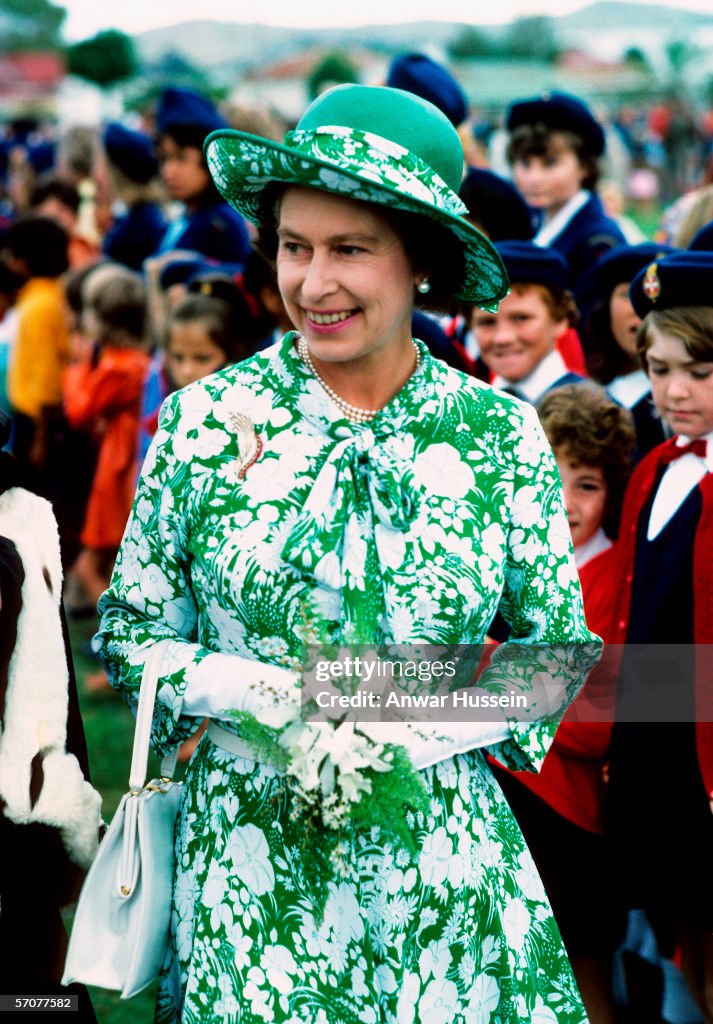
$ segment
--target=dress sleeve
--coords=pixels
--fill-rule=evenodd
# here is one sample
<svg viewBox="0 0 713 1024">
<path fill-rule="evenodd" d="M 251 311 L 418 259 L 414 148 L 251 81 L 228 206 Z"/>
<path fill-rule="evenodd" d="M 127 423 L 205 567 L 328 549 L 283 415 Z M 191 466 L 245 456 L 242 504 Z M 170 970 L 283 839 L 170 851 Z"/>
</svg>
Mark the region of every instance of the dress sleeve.
<svg viewBox="0 0 713 1024">
<path fill-rule="evenodd" d="M 162 756 L 197 729 L 201 720 L 182 715 L 183 696 L 195 667 L 213 652 L 197 643 L 197 610 L 189 574 L 188 519 L 195 495 L 188 462 L 176 456 L 172 435 L 180 414 L 180 395 L 171 395 L 162 408 L 158 429 L 146 459 L 110 585 L 99 601 L 100 624 L 94 643 L 111 682 L 134 710 L 137 704 L 143 666 L 149 646 L 160 640 L 173 639 L 163 659 L 152 732 L 152 743 L 158 754 Z"/>
<path fill-rule="evenodd" d="M 498 610 L 512 629 L 508 640 L 493 649 L 489 664 L 479 679 L 479 684 L 525 706 L 506 709 L 511 738 L 489 748 L 494 757 L 513 770 L 539 771 L 560 720 L 586 680 L 601 651 L 601 641 L 587 629 L 580 586 L 556 462 L 533 407 L 522 407 L 522 434 L 514 449 L 513 488 L 503 590 Z"/>
</svg>

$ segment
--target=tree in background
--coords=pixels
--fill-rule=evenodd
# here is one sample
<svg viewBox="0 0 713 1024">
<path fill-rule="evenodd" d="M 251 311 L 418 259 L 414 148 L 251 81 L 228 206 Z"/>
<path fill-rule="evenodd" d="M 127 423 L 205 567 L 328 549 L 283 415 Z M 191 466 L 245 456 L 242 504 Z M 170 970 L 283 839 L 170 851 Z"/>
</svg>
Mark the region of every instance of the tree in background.
<svg viewBox="0 0 713 1024">
<path fill-rule="evenodd" d="M 496 48 L 492 40 L 476 27 L 472 26 L 463 26 L 456 36 L 447 44 L 447 51 L 449 56 L 455 59 L 465 59 L 495 56 Z"/>
<path fill-rule="evenodd" d="M 0 0 L 0 54 L 7 54 L 20 51 L 59 51 L 62 47 L 61 34 L 67 11 L 49 0 Z"/>
<path fill-rule="evenodd" d="M 557 41 L 552 19 L 546 16 L 518 17 L 507 27 L 503 40 L 503 50 L 506 55 L 516 57 L 538 59 L 552 64 L 560 54 L 561 49 Z"/>
<path fill-rule="evenodd" d="M 339 50 L 328 52 L 312 69 L 307 77 L 307 90 L 311 101 L 327 88 L 335 85 L 359 82 L 359 73 L 357 67 L 346 52 Z"/>
<path fill-rule="evenodd" d="M 69 46 L 66 51 L 68 71 L 93 83 L 104 90 L 134 76 L 138 70 L 138 63 L 133 41 L 124 33 L 112 29 L 101 32 L 90 38 Z"/>
</svg>

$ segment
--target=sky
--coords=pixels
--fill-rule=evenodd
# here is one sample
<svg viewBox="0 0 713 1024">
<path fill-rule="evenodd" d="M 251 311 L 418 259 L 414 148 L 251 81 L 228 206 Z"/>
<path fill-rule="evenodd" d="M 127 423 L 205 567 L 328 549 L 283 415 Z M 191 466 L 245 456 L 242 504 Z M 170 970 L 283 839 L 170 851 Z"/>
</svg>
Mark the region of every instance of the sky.
<svg viewBox="0 0 713 1024">
<path fill-rule="evenodd" d="M 507 23 L 515 17 L 544 14 L 555 16 L 568 13 L 587 5 L 588 0 L 500 0 L 493 4 L 482 4 L 469 0 L 406 0 L 357 0 L 335 3 L 328 0 L 263 0 L 259 3 L 242 0 L 114 0 L 55 0 L 69 12 L 65 22 L 64 37 L 71 42 L 86 38 L 106 29 L 115 28 L 131 35 L 189 20 L 206 19 L 238 23 L 256 22 L 294 27 L 324 27 L 434 20 L 481 24 Z M 711 13 L 711 0 L 660 0 L 663 4 Z"/>
</svg>

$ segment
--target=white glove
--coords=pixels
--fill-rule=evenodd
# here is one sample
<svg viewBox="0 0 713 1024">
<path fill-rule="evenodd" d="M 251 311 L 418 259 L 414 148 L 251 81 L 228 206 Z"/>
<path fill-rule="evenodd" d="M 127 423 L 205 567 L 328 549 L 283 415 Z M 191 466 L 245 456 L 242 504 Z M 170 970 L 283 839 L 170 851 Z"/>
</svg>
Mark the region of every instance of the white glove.
<svg viewBox="0 0 713 1024">
<path fill-rule="evenodd" d="M 235 655 L 212 653 L 186 671 L 188 683 L 184 692 L 182 713 L 191 716 L 230 720 L 232 711 L 244 711 L 254 715 L 262 724 L 279 729 L 300 714 L 301 698 L 297 673 L 271 664 L 255 661 Z"/>
</svg>

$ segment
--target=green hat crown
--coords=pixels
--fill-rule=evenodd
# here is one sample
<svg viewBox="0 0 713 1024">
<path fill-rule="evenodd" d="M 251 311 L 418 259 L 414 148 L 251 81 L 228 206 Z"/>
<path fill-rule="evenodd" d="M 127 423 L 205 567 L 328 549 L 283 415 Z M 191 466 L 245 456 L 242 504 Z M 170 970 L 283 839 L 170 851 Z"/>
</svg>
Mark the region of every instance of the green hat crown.
<svg viewBox="0 0 713 1024">
<path fill-rule="evenodd" d="M 313 131 L 324 126 L 340 126 L 367 133 L 399 145 L 407 152 L 419 158 L 434 171 L 453 192 L 458 193 L 463 176 L 463 150 L 458 134 L 449 120 L 435 106 L 412 94 L 398 89 L 355 85 L 342 85 L 334 88 L 323 94 L 311 104 L 296 126 L 296 131 Z"/>
</svg>

